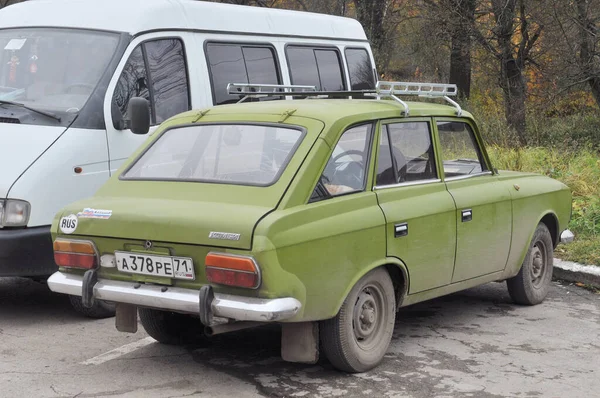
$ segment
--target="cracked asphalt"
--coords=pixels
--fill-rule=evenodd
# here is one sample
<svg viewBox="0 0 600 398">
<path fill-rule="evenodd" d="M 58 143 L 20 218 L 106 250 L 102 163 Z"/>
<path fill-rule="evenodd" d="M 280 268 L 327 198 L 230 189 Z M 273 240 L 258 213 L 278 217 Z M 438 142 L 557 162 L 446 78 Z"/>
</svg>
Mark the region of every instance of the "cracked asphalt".
<svg viewBox="0 0 600 398">
<path fill-rule="evenodd" d="M 23 279 L 0 277 L 0 396 L 5 397 L 250 397 L 335 397 L 340 396 L 367 397 L 590 397 L 600 395 L 600 295 L 572 285 L 554 282 L 548 299 L 537 307 L 521 307 L 511 303 L 504 284 L 494 283 L 402 309 L 398 314 L 392 343 L 381 366 L 368 373 L 352 375 L 338 373 L 323 359 L 316 365 L 287 364 L 279 358 L 280 333 L 277 327 L 267 327 L 218 336 L 208 343 L 184 347 L 165 346 L 150 342 L 139 342 L 148 337 L 142 330 L 134 335 L 118 333 L 114 328 L 113 319 L 99 320 L 84 319 L 71 310 L 67 297 L 49 292 L 43 284 Z M 110 351 L 137 341 L 139 348 L 97 364 L 90 364 L 89 360 Z"/>
</svg>

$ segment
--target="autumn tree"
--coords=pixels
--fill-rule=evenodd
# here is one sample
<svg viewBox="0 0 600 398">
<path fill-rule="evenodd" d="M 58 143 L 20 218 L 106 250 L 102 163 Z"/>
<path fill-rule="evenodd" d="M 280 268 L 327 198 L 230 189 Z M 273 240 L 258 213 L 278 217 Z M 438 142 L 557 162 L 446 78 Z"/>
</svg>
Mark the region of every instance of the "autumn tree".
<svg viewBox="0 0 600 398">
<path fill-rule="evenodd" d="M 497 61 L 499 65 L 499 85 L 504 95 L 504 105 L 505 115 L 508 125 L 516 131 L 521 145 L 526 145 L 526 107 L 527 87 L 525 79 L 525 69 L 530 65 L 535 63 L 534 50 L 544 26 L 533 19 L 531 12 L 531 3 L 524 0 L 492 0 L 483 2 L 476 11 L 478 18 L 477 25 L 473 32 L 476 39 Z M 535 2 L 538 7 L 543 7 L 544 0 L 540 0 Z"/>
</svg>

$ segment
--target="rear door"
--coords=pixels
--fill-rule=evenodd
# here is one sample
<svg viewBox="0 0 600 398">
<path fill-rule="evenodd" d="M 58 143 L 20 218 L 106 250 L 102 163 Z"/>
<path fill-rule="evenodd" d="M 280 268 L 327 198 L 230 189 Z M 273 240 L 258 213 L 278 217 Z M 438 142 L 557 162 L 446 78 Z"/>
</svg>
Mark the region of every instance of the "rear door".
<svg viewBox="0 0 600 398">
<path fill-rule="evenodd" d="M 510 193 L 497 179 L 486 163 L 472 127 L 468 122 L 455 120 L 436 120 L 441 156 L 446 187 L 456 203 L 457 246 L 456 251 L 456 262 L 452 279 L 453 283 L 500 271 L 505 268 L 510 247 L 512 223 L 512 207 Z"/>
<path fill-rule="evenodd" d="M 453 199 L 440 178 L 435 159 L 431 120 L 427 118 L 414 119 L 408 120 L 387 121 L 381 124 L 375 190 L 386 220 L 387 255 L 401 259 L 407 266 L 410 279 L 409 295 L 415 293 L 450 284 L 454 265 L 456 234 L 455 204 Z"/>
</svg>

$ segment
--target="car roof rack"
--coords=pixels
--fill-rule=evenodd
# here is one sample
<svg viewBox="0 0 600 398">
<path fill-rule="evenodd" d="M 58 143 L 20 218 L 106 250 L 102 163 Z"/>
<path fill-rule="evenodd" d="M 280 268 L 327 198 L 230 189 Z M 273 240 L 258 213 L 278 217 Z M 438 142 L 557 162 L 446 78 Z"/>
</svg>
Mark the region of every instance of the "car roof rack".
<svg viewBox="0 0 600 398">
<path fill-rule="evenodd" d="M 230 95 L 243 95 L 239 102 L 243 102 L 249 98 L 259 98 L 277 96 L 284 96 L 314 98 L 374 98 L 378 99 L 391 98 L 401 104 L 404 108 L 403 112 L 405 117 L 409 116 L 410 109 L 407 103 L 397 96 L 416 96 L 428 98 L 442 98 L 455 108 L 457 116 L 462 116 L 462 109 L 460 105 L 449 97 L 457 95 L 457 86 L 453 84 L 406 82 L 378 81 L 375 89 L 343 91 L 317 91 L 316 86 L 296 85 L 276 85 L 262 84 L 228 83 L 227 90 Z"/>
</svg>

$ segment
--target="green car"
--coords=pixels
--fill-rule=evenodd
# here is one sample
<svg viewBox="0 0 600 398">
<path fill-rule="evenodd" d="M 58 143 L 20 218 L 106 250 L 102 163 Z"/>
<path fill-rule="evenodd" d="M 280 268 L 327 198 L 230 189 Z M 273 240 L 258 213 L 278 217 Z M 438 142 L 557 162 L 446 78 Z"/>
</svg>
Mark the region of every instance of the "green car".
<svg viewBox="0 0 600 398">
<path fill-rule="evenodd" d="M 320 345 L 333 366 L 347 372 L 365 372 L 380 363 L 390 343 L 398 308 L 490 282 L 506 280 L 511 297 L 517 304 L 534 305 L 545 300 L 552 276 L 553 250 L 558 243 L 574 239 L 567 227 L 571 213 L 571 193 L 566 185 L 542 175 L 496 170 L 488 157 L 473 116 L 447 97 L 455 92 L 452 86 L 386 84 L 380 83 L 374 92 L 347 92 L 344 99 L 319 98 L 333 94 L 302 92 L 303 100 L 260 101 L 222 106 L 180 114 L 163 123 L 112 179 L 91 198 L 69 205 L 57 215 L 52 226 L 56 262 L 60 268 L 47 282 L 53 291 L 80 296 L 87 307 L 100 300 L 117 303 L 116 329 L 135 333 L 138 315 L 147 333 L 161 343 L 178 344 L 200 335 L 213 335 L 275 322 L 282 326 L 282 358 L 288 361 L 310 363 L 318 361 Z M 131 104 L 132 131 L 147 133 L 147 105 Z M 398 95 L 423 94 L 447 99 L 451 105 L 402 101 Z M 260 87 L 236 90 L 255 97 L 267 96 Z"/>
</svg>

